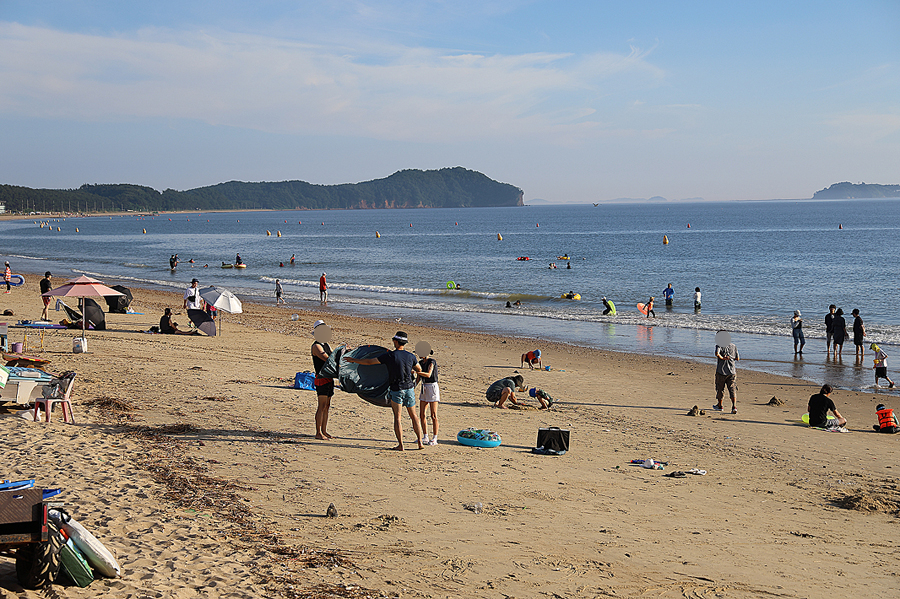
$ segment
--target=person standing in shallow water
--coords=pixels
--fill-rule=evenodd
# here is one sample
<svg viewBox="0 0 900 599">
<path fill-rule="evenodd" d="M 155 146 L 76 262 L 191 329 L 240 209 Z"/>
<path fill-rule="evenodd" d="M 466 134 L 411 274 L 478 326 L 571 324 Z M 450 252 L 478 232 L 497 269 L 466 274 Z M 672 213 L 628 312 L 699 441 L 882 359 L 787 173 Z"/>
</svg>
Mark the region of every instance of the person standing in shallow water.
<svg viewBox="0 0 900 599">
<path fill-rule="evenodd" d="M 829 306 L 829 313 L 824 317 L 826 337 L 826 354 L 830 354 L 832 346 L 834 327 L 833 323 L 836 307 L 834 304 Z"/>
<path fill-rule="evenodd" d="M 854 316 L 853 329 L 853 335 L 856 354 L 856 358 L 862 358 L 864 355 L 864 349 L 863 345 L 866 334 L 865 327 L 862 319 L 860 316 L 860 312 L 858 309 L 854 309 L 851 314 Z"/>
<path fill-rule="evenodd" d="M 840 308 L 838 308 L 832 320 L 833 332 L 834 356 L 837 357 L 842 357 L 842 348 L 844 340 L 848 337 L 845 320 L 843 317 L 844 311 Z"/>
<path fill-rule="evenodd" d="M 324 303 L 327 302 L 327 295 L 328 297 L 327 288 L 326 274 L 327 273 L 323 272 L 319 280 L 320 302 Z"/>
<path fill-rule="evenodd" d="M 791 322 L 792 332 L 794 343 L 794 351 L 796 356 L 798 354 L 802 356 L 802 351 L 805 344 L 805 340 L 802 328 L 802 319 L 800 310 L 795 310 Z"/>
</svg>

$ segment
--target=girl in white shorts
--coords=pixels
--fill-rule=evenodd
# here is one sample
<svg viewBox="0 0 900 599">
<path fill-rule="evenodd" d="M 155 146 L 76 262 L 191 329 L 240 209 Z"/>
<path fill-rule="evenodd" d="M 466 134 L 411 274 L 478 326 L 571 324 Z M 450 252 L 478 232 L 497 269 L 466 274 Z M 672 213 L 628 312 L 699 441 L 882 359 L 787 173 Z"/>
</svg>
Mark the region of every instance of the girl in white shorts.
<svg viewBox="0 0 900 599">
<path fill-rule="evenodd" d="M 420 357 L 419 364 L 422 371 L 416 374 L 422 382 L 419 399 L 420 403 L 420 419 L 422 423 L 423 437 L 423 444 L 435 446 L 438 444 L 438 426 L 437 409 L 440 399 L 440 394 L 438 384 L 438 369 L 436 361 L 430 356 L 434 354 L 427 342 L 421 342 L 416 345 L 416 354 Z M 426 417 L 426 407 L 430 412 L 433 434 L 430 442 L 427 433 L 428 427 Z"/>
</svg>

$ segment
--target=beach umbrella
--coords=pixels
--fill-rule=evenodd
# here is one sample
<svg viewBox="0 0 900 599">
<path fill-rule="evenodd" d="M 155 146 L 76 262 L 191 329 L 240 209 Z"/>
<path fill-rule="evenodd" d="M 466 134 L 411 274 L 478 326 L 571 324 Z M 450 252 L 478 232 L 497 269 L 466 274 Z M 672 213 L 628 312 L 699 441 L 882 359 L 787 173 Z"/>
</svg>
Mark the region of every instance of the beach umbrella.
<svg viewBox="0 0 900 599">
<path fill-rule="evenodd" d="M 233 313 L 242 313 L 242 305 L 240 300 L 231 292 L 226 289 L 213 286 L 199 289 L 199 295 L 206 303 L 226 312 Z M 220 320 L 219 331 L 223 331 L 223 320 Z"/>
<path fill-rule="evenodd" d="M 83 275 L 43 294 L 41 296 L 50 297 L 62 297 L 85 298 L 117 296 L 122 296 L 123 294 L 107 286 L 98 280 Z M 87 317 L 82 311 L 82 340 L 84 337 Z"/>
</svg>

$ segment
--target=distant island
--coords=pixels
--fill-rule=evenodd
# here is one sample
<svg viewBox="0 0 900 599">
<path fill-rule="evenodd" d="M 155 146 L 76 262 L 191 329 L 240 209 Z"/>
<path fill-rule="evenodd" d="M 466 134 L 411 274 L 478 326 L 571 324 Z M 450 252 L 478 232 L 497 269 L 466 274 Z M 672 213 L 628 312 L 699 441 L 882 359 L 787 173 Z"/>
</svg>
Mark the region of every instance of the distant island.
<svg viewBox="0 0 900 599">
<path fill-rule="evenodd" d="M 169 189 L 160 192 L 150 187 L 131 184 L 85 184 L 77 189 L 57 190 L 0 185 L 0 203 L 4 204 L 7 212 L 78 212 L 214 210 L 283 209 L 359 209 L 523 206 L 523 189 L 493 180 L 481 173 L 460 167 L 435 170 L 401 170 L 385 178 L 353 184 L 319 185 L 302 181 L 260 182 L 255 183 L 234 181 L 183 191 Z"/>
<path fill-rule="evenodd" d="M 848 182 L 842 182 L 833 184 L 827 188 L 819 191 L 814 194 L 812 199 L 837 199 L 878 198 L 900 198 L 900 185 L 892 185 L 870 184 L 863 183 L 855 184 Z"/>
</svg>

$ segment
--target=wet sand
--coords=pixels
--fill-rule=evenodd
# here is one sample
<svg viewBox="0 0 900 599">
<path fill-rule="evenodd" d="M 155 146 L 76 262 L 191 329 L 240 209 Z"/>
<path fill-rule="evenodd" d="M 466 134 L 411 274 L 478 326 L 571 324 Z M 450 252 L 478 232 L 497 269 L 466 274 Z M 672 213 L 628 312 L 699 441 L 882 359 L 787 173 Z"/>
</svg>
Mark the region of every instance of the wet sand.
<svg viewBox="0 0 900 599">
<path fill-rule="evenodd" d="M 2 478 L 36 478 L 42 487 L 62 487 L 65 506 L 119 557 L 123 577 L 59 590 L 68 597 L 659 597 L 894 597 L 896 588 L 899 437 L 871 433 L 878 394 L 836 391 L 832 397 L 850 423 L 847 435 L 807 429 L 798 422 L 818 384 L 739 370 L 738 414 L 714 412 L 713 367 L 688 361 L 607 352 L 309 311 L 290 321 L 291 309 L 245 303 L 245 314 L 226 316 L 224 335 L 213 338 L 145 334 L 167 305 L 181 311 L 181 294 L 133 289 L 138 315 L 107 314 L 108 331 L 88 331 L 89 354 L 72 354 L 73 330 L 44 333 L 28 332 L 29 351 L 51 359 L 50 371 L 78 371 L 73 398 L 77 425 L 27 423 L 11 403 L 1 410 L 0 427 L 7 449 Z M 295 372 L 310 370 L 311 323 L 322 316 L 334 328 L 334 343 L 388 345 L 397 327 L 432 345 L 441 370 L 440 445 L 417 451 L 409 419 L 404 420 L 406 452 L 396 453 L 390 412 L 338 391 L 332 403 L 328 441 L 314 440 L 315 393 L 290 389 Z M 517 370 L 558 400 L 552 409 L 497 410 L 483 399 L 488 384 Z M 26 276 L 29 284 L 4 297 L 0 309 L 14 309 L 10 322 L 39 317 L 38 276 Z M 543 425 L 570 429 L 571 449 L 564 457 L 534 456 L 530 451 Z M 496 430 L 504 440 L 498 449 L 459 446 L 455 433 L 469 426 Z M 0 595 L 42 597 L 17 585 L 12 559 L 0 558 Z M 519 355 L 538 346 L 552 371 L 520 370 Z M 633 467 L 630 460 L 646 457 L 669 462 L 663 471 Z M 703 468 L 708 474 L 669 479 L 665 473 Z M 10 328 L 10 341 L 21 341 L 24 329 Z M 707 412 L 701 417 L 685 415 L 694 404 Z M 324 517 L 330 502 L 337 507 L 337 518 Z M 784 406 L 765 405 L 776 395 Z"/>
</svg>

